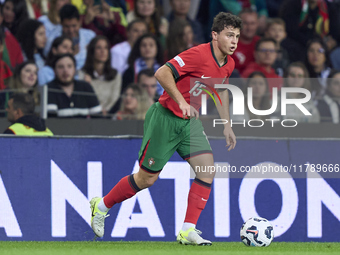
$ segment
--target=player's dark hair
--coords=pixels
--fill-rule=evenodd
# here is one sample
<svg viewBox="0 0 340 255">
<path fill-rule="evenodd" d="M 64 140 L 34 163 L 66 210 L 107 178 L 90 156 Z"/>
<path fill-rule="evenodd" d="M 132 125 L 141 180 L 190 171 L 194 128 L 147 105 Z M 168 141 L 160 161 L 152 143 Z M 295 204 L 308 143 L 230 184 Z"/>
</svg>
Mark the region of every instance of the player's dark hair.
<svg viewBox="0 0 340 255">
<path fill-rule="evenodd" d="M 272 42 L 274 45 L 275 47 L 276 45 L 276 40 L 272 38 L 263 38 L 259 39 L 256 43 L 255 47 L 255 51 L 257 51 L 262 43 L 268 42 Z"/>
<path fill-rule="evenodd" d="M 13 108 L 16 110 L 20 108 L 24 115 L 33 114 L 34 114 L 35 108 L 35 104 L 34 99 L 30 94 L 26 93 L 16 93 L 11 96 L 11 99 L 13 99 Z"/>
<path fill-rule="evenodd" d="M 221 12 L 215 16 L 211 30 L 216 32 L 219 33 L 226 27 L 230 27 L 242 29 L 242 20 L 238 17 L 230 13 L 222 12 Z"/>
<path fill-rule="evenodd" d="M 60 9 L 59 14 L 61 22 L 61 23 L 66 19 L 71 19 L 76 18 L 78 21 L 80 18 L 80 17 L 78 9 L 74 5 L 70 4 L 66 4 Z"/>
<path fill-rule="evenodd" d="M 129 32 L 136 23 L 143 23 L 146 27 L 148 30 L 148 26 L 147 23 L 142 19 L 138 18 L 134 20 L 129 23 L 127 27 L 127 31 Z"/>
<path fill-rule="evenodd" d="M 153 77 L 155 73 L 153 69 L 149 68 L 147 69 L 145 69 L 139 72 L 138 75 L 137 81 L 138 83 L 140 82 L 140 78 L 142 75 L 146 75 L 148 77 Z"/>
</svg>

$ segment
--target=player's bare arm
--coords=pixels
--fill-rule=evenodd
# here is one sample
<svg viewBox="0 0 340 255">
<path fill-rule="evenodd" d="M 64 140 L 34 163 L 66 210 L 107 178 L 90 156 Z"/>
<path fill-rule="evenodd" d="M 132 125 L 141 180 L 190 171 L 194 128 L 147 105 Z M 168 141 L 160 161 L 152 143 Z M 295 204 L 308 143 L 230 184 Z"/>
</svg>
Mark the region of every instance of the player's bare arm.
<svg viewBox="0 0 340 255">
<path fill-rule="evenodd" d="M 224 124 L 224 128 L 223 133 L 226 139 L 227 147 L 229 147 L 228 150 L 229 151 L 235 148 L 236 144 L 236 137 L 230 125 L 229 105 L 229 97 L 228 90 L 226 89 L 224 90 L 218 90 L 218 93 L 221 99 L 222 105 L 218 103 L 217 104 L 217 109 L 221 119 L 225 119 L 228 120 L 228 123 Z M 216 101 L 218 102 L 217 95 L 214 95 Z"/>
<path fill-rule="evenodd" d="M 178 104 L 180 109 L 181 109 L 183 114 L 183 118 L 190 117 L 194 117 L 198 118 L 199 114 L 198 111 L 188 104 L 180 92 L 177 88 L 173 75 L 172 71 L 168 66 L 164 65 L 158 69 L 155 74 L 155 76 L 158 81 L 161 85 L 174 101 Z"/>
</svg>

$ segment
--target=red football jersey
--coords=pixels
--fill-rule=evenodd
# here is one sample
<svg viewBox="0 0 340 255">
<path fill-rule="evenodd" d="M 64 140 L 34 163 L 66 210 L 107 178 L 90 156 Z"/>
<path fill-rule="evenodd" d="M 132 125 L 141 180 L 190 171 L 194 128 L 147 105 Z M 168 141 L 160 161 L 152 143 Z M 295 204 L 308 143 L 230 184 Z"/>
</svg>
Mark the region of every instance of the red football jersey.
<svg viewBox="0 0 340 255">
<path fill-rule="evenodd" d="M 211 87 L 214 87 L 214 84 L 220 84 L 222 83 L 227 84 L 229 78 L 235 67 L 235 63 L 231 56 L 227 56 L 225 64 L 220 66 L 214 54 L 212 43 L 205 43 L 207 44 L 202 44 L 189 49 L 181 53 L 165 64 L 171 68 L 175 78 L 177 88 L 181 93 L 186 101 L 196 109 L 198 110 L 201 106 L 201 95 L 205 92 L 202 88 L 212 92 Z M 177 116 L 182 118 L 183 114 L 178 105 L 169 95 L 165 90 L 163 94 L 159 99 L 160 104 L 171 111 Z M 208 86 L 205 86 L 200 84 L 204 84 Z"/>
</svg>

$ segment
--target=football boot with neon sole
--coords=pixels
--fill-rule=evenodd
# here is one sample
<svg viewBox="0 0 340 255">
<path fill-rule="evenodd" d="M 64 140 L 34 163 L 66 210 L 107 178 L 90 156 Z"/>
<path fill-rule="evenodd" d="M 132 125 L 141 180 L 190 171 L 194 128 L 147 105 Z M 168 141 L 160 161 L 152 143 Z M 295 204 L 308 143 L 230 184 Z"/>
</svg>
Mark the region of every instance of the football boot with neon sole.
<svg viewBox="0 0 340 255">
<path fill-rule="evenodd" d="M 211 241 L 203 239 L 200 235 L 202 234 L 202 232 L 192 227 L 193 228 L 190 228 L 186 231 L 180 231 L 177 237 L 177 242 L 181 244 L 188 245 L 195 245 L 208 246 L 212 245 Z"/>
<path fill-rule="evenodd" d="M 97 237 L 103 237 L 104 233 L 104 222 L 106 217 L 108 217 L 107 212 L 103 212 L 98 209 L 98 204 L 102 198 L 98 197 L 95 197 L 91 199 L 90 203 L 91 213 L 92 211 L 91 220 L 91 226 L 94 232 Z"/>
</svg>

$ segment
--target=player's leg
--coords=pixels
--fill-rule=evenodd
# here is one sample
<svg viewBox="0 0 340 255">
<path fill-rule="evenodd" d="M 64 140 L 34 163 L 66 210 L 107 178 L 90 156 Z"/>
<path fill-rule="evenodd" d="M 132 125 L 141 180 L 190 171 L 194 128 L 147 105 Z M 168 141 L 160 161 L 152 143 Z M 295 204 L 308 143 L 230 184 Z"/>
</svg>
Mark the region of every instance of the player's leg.
<svg viewBox="0 0 340 255">
<path fill-rule="evenodd" d="M 104 221 L 108 211 L 116 204 L 121 202 L 133 196 L 141 190 L 150 187 L 155 182 L 164 166 L 176 149 L 178 143 L 178 139 L 172 139 L 177 136 L 170 131 L 177 129 L 173 127 L 174 123 L 167 118 L 168 110 L 162 109 L 162 106 L 155 104 L 147 112 L 144 124 L 144 134 L 139 156 L 140 169 L 137 173 L 123 177 L 104 198 L 93 198 L 90 203 L 91 205 L 92 215 L 91 226 L 97 236 L 102 237 L 104 234 Z"/>
<path fill-rule="evenodd" d="M 187 160 L 188 162 L 195 171 L 196 177 L 191 186 L 188 197 L 188 205 L 184 222 L 182 229 L 177 237 L 178 243 L 187 244 L 211 245 L 210 241 L 204 239 L 200 236 L 201 232 L 195 229 L 199 217 L 206 204 L 210 194 L 211 184 L 214 177 L 214 172 L 205 171 L 208 167 L 214 165 L 213 157 L 210 145 L 203 131 L 203 128 L 200 121 L 191 120 L 190 134 L 189 138 L 183 141 L 177 150 L 183 159 Z"/>
<path fill-rule="evenodd" d="M 96 236 L 101 237 L 104 235 L 104 221 L 107 216 L 108 211 L 112 208 L 115 204 L 120 203 L 133 196 L 138 192 L 153 185 L 159 176 L 160 172 L 150 173 L 140 168 L 136 174 L 132 174 L 124 177 L 115 185 L 107 195 L 102 198 L 98 197 L 93 198 L 90 202 L 92 213 L 92 217 L 91 226 Z"/>
</svg>

